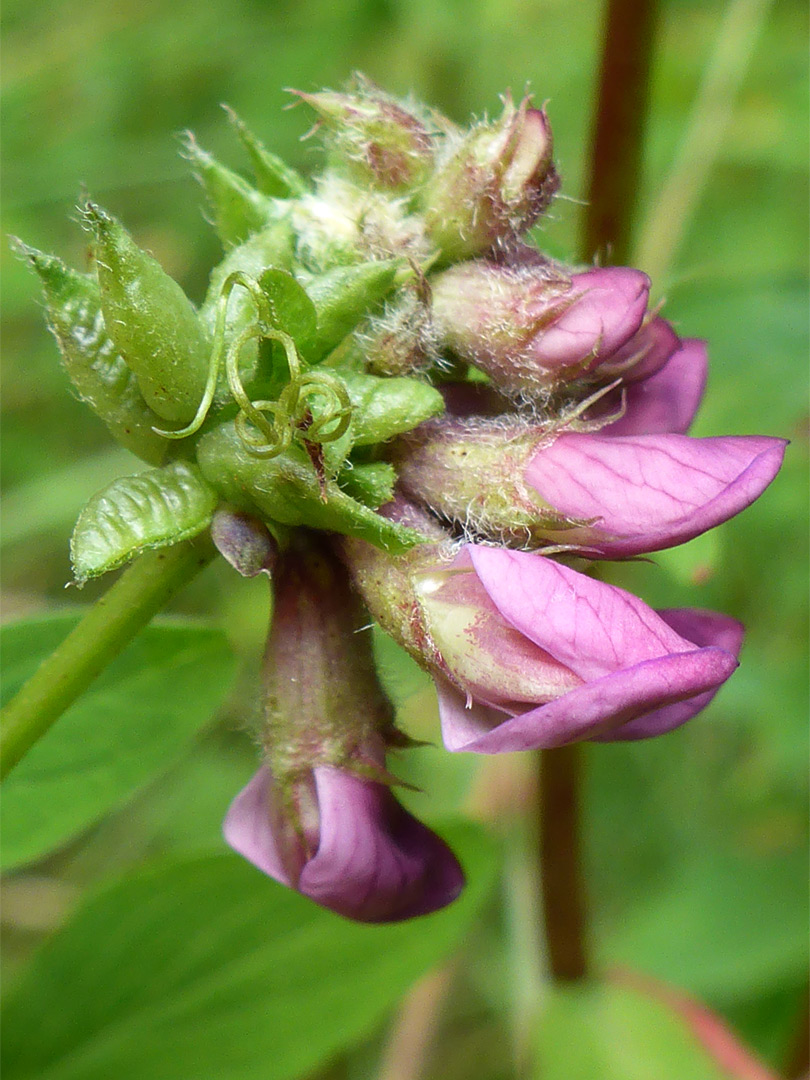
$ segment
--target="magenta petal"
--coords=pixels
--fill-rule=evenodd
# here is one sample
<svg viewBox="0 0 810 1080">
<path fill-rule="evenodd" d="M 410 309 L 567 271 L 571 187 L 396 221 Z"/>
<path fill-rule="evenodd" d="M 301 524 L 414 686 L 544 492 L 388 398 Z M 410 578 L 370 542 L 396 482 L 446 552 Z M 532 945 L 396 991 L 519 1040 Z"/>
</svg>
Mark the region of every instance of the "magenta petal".
<svg viewBox="0 0 810 1080">
<path fill-rule="evenodd" d="M 724 650 L 716 648 L 704 648 L 647 661 L 586 684 L 551 702 L 512 718 L 507 718 L 489 731 L 462 744 L 455 727 L 456 716 L 449 711 L 442 718 L 445 741 L 448 748 L 490 754 L 552 747 L 617 731 L 634 719 L 661 708 L 713 691 L 728 678 L 737 665 L 736 659 Z"/>
<path fill-rule="evenodd" d="M 566 432 L 535 455 L 526 470 L 526 478 L 544 501 L 569 518 L 599 520 L 577 531 L 576 541 L 594 555 L 612 558 L 630 556 L 678 545 L 725 521 L 752 503 L 773 480 L 782 462 L 786 441 L 753 435 L 696 439 L 680 435 L 646 435 L 619 437 Z"/>
<path fill-rule="evenodd" d="M 504 712 L 468 697 L 441 677 L 434 677 L 437 693 L 443 741 L 445 748 L 453 752 L 464 750 L 507 718 Z"/>
<path fill-rule="evenodd" d="M 620 669 L 669 654 L 691 652 L 693 645 L 679 635 L 640 599 L 622 589 L 597 581 L 539 554 L 469 544 L 467 549 L 478 577 L 501 614 L 512 626 L 584 679 L 597 679 Z"/>
<path fill-rule="evenodd" d="M 646 323 L 623 347 L 604 359 L 599 368 L 599 372 L 605 382 L 612 374 L 621 375 L 625 384 L 647 379 L 660 370 L 681 346 L 681 341 L 669 322 L 658 316 Z"/>
<path fill-rule="evenodd" d="M 534 337 L 532 350 L 546 367 L 566 366 L 585 360 L 596 346 L 599 357 L 608 356 L 622 346 L 638 331 L 645 314 L 650 285 L 649 278 L 639 270 L 621 267 L 591 270 L 571 278 L 571 295 L 578 297 L 557 319 Z"/>
<path fill-rule="evenodd" d="M 717 646 L 736 658 L 739 654 L 744 635 L 744 626 L 736 620 L 718 613 L 693 609 L 670 609 L 659 612 L 662 618 L 680 634 L 700 646 Z M 719 686 L 688 700 L 657 709 L 633 720 L 605 736 L 595 736 L 594 741 L 634 740 L 658 736 L 679 727 L 705 708 L 714 697 Z"/>
<path fill-rule="evenodd" d="M 275 786 L 270 770 L 263 766 L 231 802 L 223 824 L 223 835 L 229 846 L 266 874 L 285 885 L 295 887 L 295 879 L 304 860 L 303 852 L 299 852 L 298 867 L 290 866 L 289 845 L 281 843 L 280 821 L 272 819 L 271 812 L 275 812 Z"/>
<path fill-rule="evenodd" d="M 386 786 L 355 777 L 327 766 L 315 770 L 321 817 L 321 846 L 302 872 L 299 888 L 313 900 L 350 918 L 370 922 L 396 921 L 432 912 L 454 901 L 463 889 L 464 875 L 454 855 L 440 838 L 411 815 L 400 805 Z"/>
<path fill-rule="evenodd" d="M 621 418 L 601 429 L 600 434 L 618 436 L 667 433 L 686 433 L 690 427 L 701 401 L 705 389 L 708 362 L 705 342 L 695 339 L 686 339 L 661 370 L 640 382 L 634 382 L 624 390 L 625 413 Z M 615 390 L 600 408 L 599 415 L 606 415 L 617 410 L 621 402 L 621 393 Z"/>
<path fill-rule="evenodd" d="M 433 912 L 456 899 L 464 885 L 463 873 L 454 855 L 441 839 L 402 808 L 386 786 L 326 765 L 314 769 L 320 820 L 320 838 L 317 852 L 307 861 L 302 852 L 302 867 L 297 881 L 285 868 L 282 856 L 281 822 L 270 771 L 263 767 L 235 799 L 225 819 L 224 832 L 228 844 L 271 877 L 293 887 L 322 906 L 351 919 L 367 922 L 397 921 Z"/>
</svg>

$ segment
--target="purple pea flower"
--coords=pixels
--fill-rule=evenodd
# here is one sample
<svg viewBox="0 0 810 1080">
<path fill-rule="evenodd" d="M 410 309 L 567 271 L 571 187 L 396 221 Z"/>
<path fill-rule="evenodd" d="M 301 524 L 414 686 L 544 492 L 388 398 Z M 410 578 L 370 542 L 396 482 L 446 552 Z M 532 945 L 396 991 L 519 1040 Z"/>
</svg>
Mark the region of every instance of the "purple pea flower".
<svg viewBox="0 0 810 1080">
<path fill-rule="evenodd" d="M 448 749 L 492 753 L 550 747 L 584 739 L 612 740 L 651 737 L 678 727 L 701 710 L 736 667 L 743 631 L 741 624 L 720 614 L 693 610 L 654 611 L 629 592 L 594 580 L 542 555 L 468 544 L 449 559 L 439 546 L 413 559 L 408 572 L 360 541 L 349 541 L 348 553 L 360 589 L 382 626 L 431 672 L 437 684 L 444 741 Z"/>
<path fill-rule="evenodd" d="M 401 484 L 408 495 L 450 520 L 459 521 L 485 537 L 524 547 L 551 543 L 576 546 L 596 558 L 624 558 L 668 548 L 687 541 L 730 518 L 755 501 L 774 478 L 782 462 L 786 441 L 769 437 L 738 436 L 697 439 L 677 434 L 646 435 L 588 434 L 496 419 L 464 421 L 440 419 L 423 425 L 404 440 L 398 463 Z"/>
<path fill-rule="evenodd" d="M 453 853 L 440 838 L 406 811 L 385 785 L 333 766 L 316 766 L 309 777 L 297 785 L 299 828 L 286 811 L 284 796 L 267 766 L 261 768 L 234 800 L 224 822 L 224 837 L 231 847 L 272 878 L 302 893 L 322 906 L 348 918 L 365 922 L 392 922 L 423 915 L 446 906 L 458 897 L 464 885 L 464 875 Z M 305 800 L 309 808 L 302 812 L 301 802 Z"/>
<path fill-rule="evenodd" d="M 644 321 L 650 285 L 647 275 L 635 269 L 619 267 L 596 269 L 569 276 L 550 266 L 505 266 L 478 260 L 454 266 L 431 279 L 434 324 L 444 344 L 488 374 L 497 388 L 515 396 L 541 394 L 565 382 L 586 376 L 593 379 L 603 364 L 638 334 Z M 631 355 L 621 359 L 622 367 L 632 366 Z"/>
</svg>

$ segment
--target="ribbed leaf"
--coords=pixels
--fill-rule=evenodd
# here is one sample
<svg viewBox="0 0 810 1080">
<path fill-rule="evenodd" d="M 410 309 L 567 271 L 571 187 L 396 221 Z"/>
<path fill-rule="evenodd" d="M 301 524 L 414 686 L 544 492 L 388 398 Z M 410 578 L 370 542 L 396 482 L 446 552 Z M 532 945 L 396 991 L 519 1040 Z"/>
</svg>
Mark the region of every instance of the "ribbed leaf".
<svg viewBox="0 0 810 1080">
<path fill-rule="evenodd" d="M 199 533 L 209 524 L 217 502 L 216 494 L 202 478 L 197 468 L 182 462 L 175 462 L 167 466 L 133 476 L 120 478 L 92 497 L 80 514 L 71 541 L 71 556 L 76 580 L 80 583 L 122 565 L 144 550 L 176 543 Z"/>
</svg>

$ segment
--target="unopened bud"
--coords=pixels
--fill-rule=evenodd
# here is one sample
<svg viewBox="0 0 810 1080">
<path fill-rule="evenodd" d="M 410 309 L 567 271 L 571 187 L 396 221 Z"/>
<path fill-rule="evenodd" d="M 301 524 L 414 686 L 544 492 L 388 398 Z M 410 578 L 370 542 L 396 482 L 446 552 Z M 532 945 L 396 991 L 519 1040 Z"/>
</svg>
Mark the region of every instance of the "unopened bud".
<svg viewBox="0 0 810 1080">
<path fill-rule="evenodd" d="M 561 383 L 589 375 L 638 331 L 646 311 L 650 280 L 641 271 L 619 267 L 593 270 L 569 276 L 552 267 L 506 267 L 479 260 L 453 267 L 432 279 L 434 321 L 444 344 L 488 374 L 498 388 L 512 395 L 540 395 Z"/>
<path fill-rule="evenodd" d="M 298 96 L 317 112 L 326 131 L 331 165 L 360 182 L 365 182 L 384 190 L 399 191 L 410 189 L 420 184 L 432 167 L 434 151 L 431 138 L 423 123 L 394 99 L 366 80 L 359 80 L 356 86 L 343 93 L 327 91 L 311 94 L 296 92 Z"/>
<path fill-rule="evenodd" d="M 553 165 L 551 129 L 545 112 L 528 107 L 528 98 L 517 108 L 507 99 L 502 117 L 493 123 L 477 125 L 427 182 L 421 196 L 428 234 L 447 259 L 458 260 L 481 254 L 498 242 L 509 241 L 530 227 L 545 209 L 559 186 L 559 180 Z"/>
</svg>

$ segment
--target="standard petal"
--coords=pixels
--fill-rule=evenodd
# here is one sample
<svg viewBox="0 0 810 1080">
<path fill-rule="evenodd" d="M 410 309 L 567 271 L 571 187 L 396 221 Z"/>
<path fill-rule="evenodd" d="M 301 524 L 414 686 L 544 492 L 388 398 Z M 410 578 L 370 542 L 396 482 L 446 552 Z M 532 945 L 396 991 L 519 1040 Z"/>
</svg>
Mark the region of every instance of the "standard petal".
<svg viewBox="0 0 810 1080">
<path fill-rule="evenodd" d="M 550 703 L 498 723 L 490 730 L 462 744 L 454 724 L 455 714 L 448 713 L 447 728 L 455 746 L 448 741 L 448 749 L 491 754 L 553 747 L 618 731 L 624 725 L 656 708 L 664 708 L 713 691 L 728 678 L 737 665 L 736 659 L 723 649 L 705 648 L 646 661 L 586 684 Z"/>
<path fill-rule="evenodd" d="M 627 667 L 670 654 L 690 652 L 695 646 L 678 634 L 641 600 L 623 589 L 597 581 L 539 554 L 469 544 L 468 550 L 477 574 L 495 605 L 509 623 L 583 679 L 596 679 Z"/>
<path fill-rule="evenodd" d="M 760 496 L 779 470 L 787 443 L 783 440 L 752 435 L 696 439 L 676 434 L 615 437 L 566 432 L 535 455 L 526 470 L 526 478 L 544 501 L 566 516 L 579 519 L 599 518 L 593 524 L 559 535 L 561 541 L 581 544 L 591 555 L 610 558 L 627 557 L 678 545 L 734 516 Z"/>
<path fill-rule="evenodd" d="M 680 634 L 700 646 L 715 646 L 721 648 L 734 657 L 738 657 L 744 635 L 744 627 L 739 621 L 719 613 L 694 609 L 667 609 L 659 612 L 662 618 Z M 596 736 L 593 741 L 623 741 L 654 737 L 679 727 L 705 708 L 714 697 L 719 686 L 688 700 L 660 708 L 637 718 L 604 736 Z"/>
<path fill-rule="evenodd" d="M 621 266 L 589 271 L 572 277 L 570 293 L 577 298 L 557 319 L 537 334 L 532 344 L 532 351 L 544 367 L 552 369 L 585 361 L 596 349 L 599 357 L 607 357 L 627 342 L 639 329 L 645 313 L 650 286 L 650 279 L 640 271 Z"/>
<path fill-rule="evenodd" d="M 708 362 L 706 343 L 697 339 L 685 339 L 680 347 L 660 371 L 640 382 L 634 382 L 624 390 L 625 412 L 619 419 L 601 429 L 600 435 L 622 436 L 642 434 L 687 433 L 702 399 L 706 383 Z M 616 390 L 599 404 L 599 415 L 607 415 L 618 410 L 622 402 L 621 390 Z"/>
<path fill-rule="evenodd" d="M 463 889 L 464 875 L 454 855 L 441 839 L 402 808 L 386 786 L 323 765 L 315 770 L 321 824 L 319 849 L 303 869 L 297 888 L 316 902 L 348 918 L 368 922 L 396 921 L 432 912 L 454 901 Z"/>
</svg>

